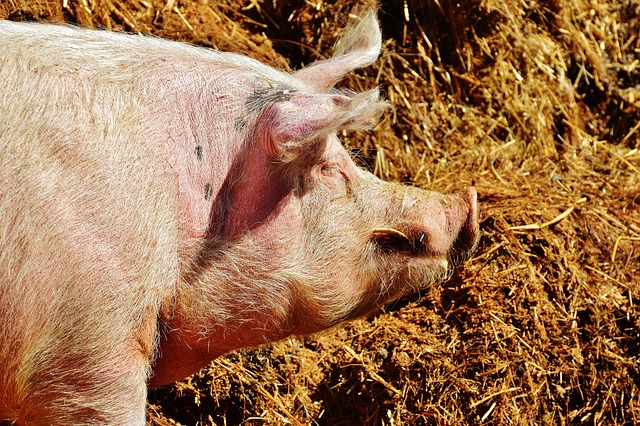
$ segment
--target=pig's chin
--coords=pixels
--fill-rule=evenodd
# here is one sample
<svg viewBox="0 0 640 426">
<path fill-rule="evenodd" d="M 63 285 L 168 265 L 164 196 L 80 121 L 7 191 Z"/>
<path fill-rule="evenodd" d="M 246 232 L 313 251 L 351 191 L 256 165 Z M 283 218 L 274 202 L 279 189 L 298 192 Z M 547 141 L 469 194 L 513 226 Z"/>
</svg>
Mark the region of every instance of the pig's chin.
<svg viewBox="0 0 640 426">
<path fill-rule="evenodd" d="M 397 299 L 410 294 L 419 294 L 433 286 L 444 281 L 450 276 L 452 269 L 448 260 L 444 257 L 437 257 L 409 256 L 399 253 L 378 253 L 378 269 L 384 271 L 380 276 L 378 297 L 375 302 L 376 305 Z"/>
</svg>

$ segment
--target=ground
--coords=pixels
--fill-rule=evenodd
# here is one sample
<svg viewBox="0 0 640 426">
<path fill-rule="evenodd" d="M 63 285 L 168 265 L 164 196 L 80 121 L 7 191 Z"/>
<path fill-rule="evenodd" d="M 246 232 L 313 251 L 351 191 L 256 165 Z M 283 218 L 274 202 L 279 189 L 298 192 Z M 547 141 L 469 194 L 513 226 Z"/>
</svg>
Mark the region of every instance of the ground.
<svg viewBox="0 0 640 426">
<path fill-rule="evenodd" d="M 294 338 L 269 346 L 230 353 L 186 380 L 150 393 L 147 420 L 150 425 L 199 424 L 391 425 L 450 424 L 630 425 L 640 423 L 640 4 L 638 0 L 555 0 L 535 2 L 512 0 L 389 0 L 382 3 L 379 16 L 384 33 L 383 54 L 372 67 L 356 72 L 341 84 L 359 91 L 379 85 L 393 107 L 371 133 L 346 133 L 343 139 L 361 163 L 381 177 L 447 193 L 474 184 L 480 196 L 482 237 L 478 251 L 450 281 L 421 295 L 400 300 L 372 315 L 313 336 Z M 246 54 L 283 69 L 296 69 L 326 55 L 352 13 L 367 3 L 343 0 L 335 2 L 240 0 L 0 0 L 0 18 L 70 22 L 86 26 L 145 33 Z"/>
</svg>

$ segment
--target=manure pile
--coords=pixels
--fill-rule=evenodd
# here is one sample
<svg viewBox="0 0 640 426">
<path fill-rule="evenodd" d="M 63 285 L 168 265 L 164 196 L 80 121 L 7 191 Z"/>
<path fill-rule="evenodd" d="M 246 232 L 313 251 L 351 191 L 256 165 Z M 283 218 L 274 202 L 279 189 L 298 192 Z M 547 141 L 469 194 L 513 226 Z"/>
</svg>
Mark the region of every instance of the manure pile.
<svg viewBox="0 0 640 426">
<path fill-rule="evenodd" d="M 228 354 L 187 380 L 149 394 L 148 423 L 154 425 L 236 424 L 405 425 L 437 424 L 552 425 L 631 425 L 640 423 L 640 0 L 555 0 L 538 2 L 517 0 L 390 0 L 383 3 L 379 16 L 384 32 L 383 54 L 372 67 L 355 72 L 341 84 L 359 91 L 379 85 L 393 106 L 371 133 L 348 133 L 342 138 L 361 163 L 383 178 L 449 193 L 473 184 L 479 192 L 483 236 L 478 251 L 450 281 L 421 295 L 395 302 L 380 312 L 317 335 Z M 1 0 L 0 17 L 18 20 L 68 21 L 85 26 L 139 32 L 244 53 L 270 64 L 293 70 L 327 55 L 357 2 L 230 0 Z"/>
</svg>

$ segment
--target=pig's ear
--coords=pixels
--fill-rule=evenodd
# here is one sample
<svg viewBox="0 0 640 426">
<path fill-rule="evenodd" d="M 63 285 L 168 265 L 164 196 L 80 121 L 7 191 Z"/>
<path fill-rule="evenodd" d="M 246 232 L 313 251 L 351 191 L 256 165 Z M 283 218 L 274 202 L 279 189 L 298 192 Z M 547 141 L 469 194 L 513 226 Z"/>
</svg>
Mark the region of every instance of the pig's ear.
<svg viewBox="0 0 640 426">
<path fill-rule="evenodd" d="M 316 62 L 307 67 L 296 72 L 295 76 L 313 87 L 321 90 L 331 88 L 347 74 L 353 70 L 371 65 L 379 56 L 381 48 L 381 32 L 376 17 L 376 12 L 372 9 L 365 13 L 358 23 L 348 30 L 347 34 L 338 41 L 334 49 L 334 55 L 329 59 Z"/>
<path fill-rule="evenodd" d="M 387 104 L 379 100 L 378 90 L 373 90 L 350 96 L 343 94 L 313 94 L 296 92 L 288 100 L 276 102 L 268 106 L 258 121 L 261 147 L 270 159 L 285 163 L 290 163 L 299 157 L 301 152 L 311 150 L 317 143 L 318 138 L 334 133 L 342 129 L 358 129 L 371 128 Z"/>
</svg>

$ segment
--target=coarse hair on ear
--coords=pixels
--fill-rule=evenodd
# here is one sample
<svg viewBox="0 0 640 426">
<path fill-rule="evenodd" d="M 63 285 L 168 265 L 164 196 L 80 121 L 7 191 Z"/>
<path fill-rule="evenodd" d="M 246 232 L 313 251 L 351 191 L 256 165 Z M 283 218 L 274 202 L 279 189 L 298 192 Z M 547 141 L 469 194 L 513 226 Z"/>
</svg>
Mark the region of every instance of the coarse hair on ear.
<svg viewBox="0 0 640 426">
<path fill-rule="evenodd" d="M 379 56 L 382 42 L 381 33 L 376 16 L 376 8 L 370 8 L 359 19 L 335 45 L 333 56 L 329 59 L 318 61 L 297 72 L 293 75 L 318 90 L 327 90 L 331 88 L 347 74 L 353 70 L 371 65 Z"/>
<path fill-rule="evenodd" d="M 311 149 L 313 144 L 323 136 L 328 136 L 344 129 L 370 129 L 375 123 L 387 104 L 379 99 L 379 94 L 377 88 L 363 93 L 354 94 L 347 92 L 324 94 L 294 92 L 288 99 L 272 103 L 266 107 L 258 119 L 256 124 L 257 136 L 263 150 L 269 158 L 282 164 L 294 162 L 299 156 L 301 152 Z"/>
</svg>

